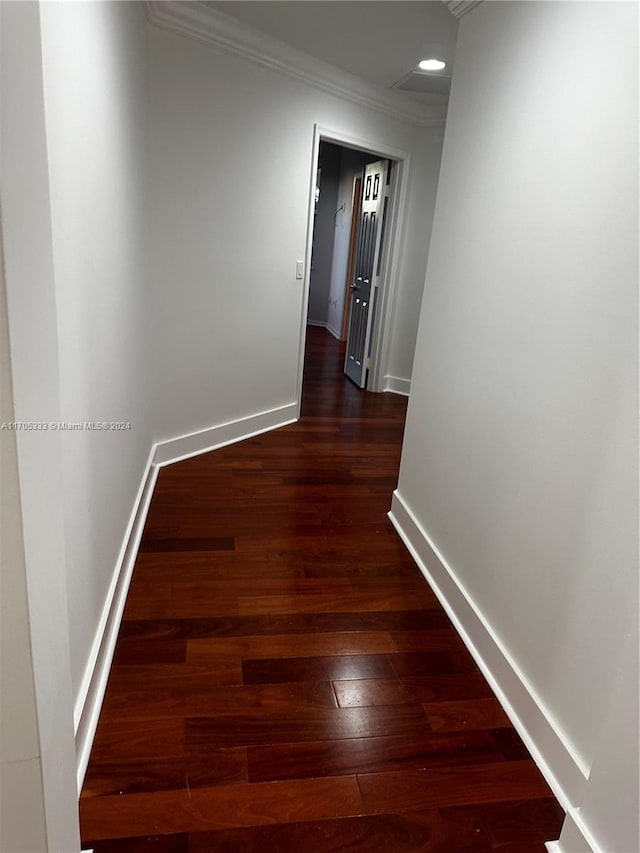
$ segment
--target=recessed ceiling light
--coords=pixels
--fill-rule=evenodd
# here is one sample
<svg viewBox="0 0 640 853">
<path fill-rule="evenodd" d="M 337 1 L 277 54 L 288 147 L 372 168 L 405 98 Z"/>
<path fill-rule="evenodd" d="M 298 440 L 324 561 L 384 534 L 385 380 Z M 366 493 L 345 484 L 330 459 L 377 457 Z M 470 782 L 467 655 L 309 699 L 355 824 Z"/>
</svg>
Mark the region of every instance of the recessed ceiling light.
<svg viewBox="0 0 640 853">
<path fill-rule="evenodd" d="M 426 71 L 440 71 L 446 67 L 446 62 L 438 59 L 432 58 L 428 58 L 430 59 L 425 59 L 419 62 L 419 69 Z"/>
</svg>

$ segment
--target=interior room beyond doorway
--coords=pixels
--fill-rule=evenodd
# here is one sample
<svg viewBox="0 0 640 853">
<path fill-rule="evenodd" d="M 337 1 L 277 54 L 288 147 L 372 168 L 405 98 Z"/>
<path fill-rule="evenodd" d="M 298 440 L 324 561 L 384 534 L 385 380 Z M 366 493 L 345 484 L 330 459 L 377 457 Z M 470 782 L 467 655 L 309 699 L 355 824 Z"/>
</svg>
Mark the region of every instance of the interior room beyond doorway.
<svg viewBox="0 0 640 853">
<path fill-rule="evenodd" d="M 346 298 L 351 249 L 355 241 L 354 203 L 357 193 L 361 192 L 361 181 L 365 166 L 380 159 L 380 155 L 345 147 L 322 140 L 319 147 L 315 213 L 309 289 L 308 324 L 325 328 L 337 339 L 345 341 L 347 336 L 348 302 Z"/>
</svg>

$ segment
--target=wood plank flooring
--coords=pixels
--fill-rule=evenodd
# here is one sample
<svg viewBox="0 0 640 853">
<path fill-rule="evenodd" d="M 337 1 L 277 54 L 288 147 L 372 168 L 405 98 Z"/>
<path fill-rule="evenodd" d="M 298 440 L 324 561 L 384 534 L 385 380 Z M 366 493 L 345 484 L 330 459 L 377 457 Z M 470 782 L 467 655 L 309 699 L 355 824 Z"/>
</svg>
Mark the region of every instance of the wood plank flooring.
<svg viewBox="0 0 640 853">
<path fill-rule="evenodd" d="M 563 814 L 502 709 L 386 517 L 397 478 L 406 402 L 396 395 L 360 392 L 341 375 L 342 348 L 326 331 L 309 328 L 302 417 L 297 424 L 161 469 L 132 581 L 108 687 L 80 803 L 83 846 L 99 853 L 206 853 L 367 851 L 454 853 L 544 853 L 544 841 L 558 838 Z"/>
</svg>

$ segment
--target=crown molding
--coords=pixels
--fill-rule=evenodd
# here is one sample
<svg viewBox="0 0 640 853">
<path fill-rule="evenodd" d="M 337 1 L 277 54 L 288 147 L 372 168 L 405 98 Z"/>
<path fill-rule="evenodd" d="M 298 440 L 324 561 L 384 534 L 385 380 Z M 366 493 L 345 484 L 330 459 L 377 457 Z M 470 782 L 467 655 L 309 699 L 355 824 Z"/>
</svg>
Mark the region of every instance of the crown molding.
<svg viewBox="0 0 640 853">
<path fill-rule="evenodd" d="M 231 16 L 213 10 L 200 2 L 182 2 L 178 0 L 144 0 L 145 15 L 150 24 L 208 44 L 333 95 L 373 110 L 406 123 L 418 126 L 440 126 L 444 124 L 447 104 L 429 105 L 421 104 L 396 92 L 392 93 L 339 69 L 241 22 Z"/>
<path fill-rule="evenodd" d="M 454 16 L 459 19 L 480 3 L 483 0 L 442 0 Z"/>
</svg>

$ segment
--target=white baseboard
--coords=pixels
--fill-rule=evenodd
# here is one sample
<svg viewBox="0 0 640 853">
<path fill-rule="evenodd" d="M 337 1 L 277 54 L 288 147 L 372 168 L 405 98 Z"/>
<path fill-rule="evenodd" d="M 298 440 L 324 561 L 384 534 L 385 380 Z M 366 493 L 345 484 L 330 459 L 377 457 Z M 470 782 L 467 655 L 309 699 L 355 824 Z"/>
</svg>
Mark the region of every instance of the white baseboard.
<svg viewBox="0 0 640 853">
<path fill-rule="evenodd" d="M 340 331 L 336 330 L 328 321 L 325 325 L 325 327 L 329 332 L 332 336 L 338 340 L 340 340 L 341 336 L 341 335 Z"/>
<path fill-rule="evenodd" d="M 563 825 L 560 840 L 553 842 L 549 842 L 546 846 L 549 853 L 606 853 L 594 838 L 582 819 L 580 808 L 573 808 L 568 811 Z"/>
<path fill-rule="evenodd" d="M 384 375 L 384 391 L 393 393 L 409 397 L 411 381 L 408 379 L 388 375 Z"/>
<path fill-rule="evenodd" d="M 77 700 L 74 709 L 74 725 L 76 749 L 76 766 L 78 794 L 82 787 L 103 701 L 127 594 L 146 518 L 159 469 L 153 464 L 154 446 L 148 459 L 113 575 Z"/>
<path fill-rule="evenodd" d="M 160 467 L 260 434 L 297 421 L 297 403 L 292 403 L 277 408 L 155 444 L 151 450 L 137 495 L 109 589 L 96 635 L 74 709 L 77 786 L 80 793 L 87 768 L 112 662 L 127 595 L 142 534 Z"/>
<path fill-rule="evenodd" d="M 192 457 L 259 434 L 295 422 L 297 418 L 297 403 L 291 403 L 286 405 L 192 433 L 160 442 L 155 447 L 154 464 L 160 467 Z"/>
<path fill-rule="evenodd" d="M 456 627 L 467 647 L 485 676 L 561 805 L 567 811 L 579 803 L 588 777 L 588 770 L 572 749 L 570 744 L 482 614 L 442 555 L 438 551 L 427 533 L 421 526 L 397 490 L 393 496 L 390 519 Z"/>
</svg>

